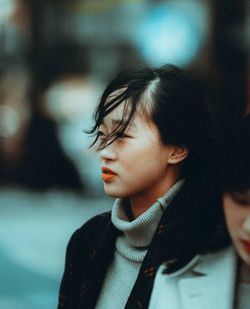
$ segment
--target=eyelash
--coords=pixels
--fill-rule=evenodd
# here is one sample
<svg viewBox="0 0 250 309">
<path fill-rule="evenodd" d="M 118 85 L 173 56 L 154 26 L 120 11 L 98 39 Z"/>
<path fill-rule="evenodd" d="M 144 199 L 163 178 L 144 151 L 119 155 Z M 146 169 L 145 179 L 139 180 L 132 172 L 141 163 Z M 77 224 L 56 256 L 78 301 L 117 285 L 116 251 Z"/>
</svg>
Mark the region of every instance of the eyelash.
<svg viewBox="0 0 250 309">
<path fill-rule="evenodd" d="M 131 136 L 127 135 L 128 134 L 118 132 L 116 135 L 118 139 L 121 138 L 131 138 Z M 106 136 L 104 132 L 100 131 L 97 132 L 99 138 L 100 137 L 105 137 Z"/>
<path fill-rule="evenodd" d="M 98 137 L 106 135 L 103 133 L 105 132 L 100 131 L 97 132 Z"/>
</svg>

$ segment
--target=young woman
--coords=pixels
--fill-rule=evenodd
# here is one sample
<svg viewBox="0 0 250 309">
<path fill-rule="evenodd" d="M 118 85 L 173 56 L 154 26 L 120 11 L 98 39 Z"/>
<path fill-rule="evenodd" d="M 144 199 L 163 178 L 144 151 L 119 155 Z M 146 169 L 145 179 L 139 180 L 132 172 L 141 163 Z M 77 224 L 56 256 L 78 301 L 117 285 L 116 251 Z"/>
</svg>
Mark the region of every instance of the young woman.
<svg viewBox="0 0 250 309">
<path fill-rule="evenodd" d="M 224 169 L 224 187 L 223 201 L 224 211 L 229 232 L 234 247 L 237 254 L 237 264 L 233 268 L 236 272 L 237 281 L 234 287 L 234 302 L 235 308 L 244 309 L 249 308 L 250 300 L 250 113 L 243 121 L 227 144 L 225 159 L 226 165 Z"/>
<path fill-rule="evenodd" d="M 215 191 L 210 188 L 213 171 L 213 159 L 215 155 L 215 132 L 212 119 L 207 102 L 194 82 L 180 69 L 170 64 L 156 69 L 148 68 L 123 72 L 108 85 L 103 94 L 95 114 L 95 124 L 91 132 L 96 134 L 95 140 L 102 164 L 102 177 L 105 192 L 109 195 L 117 198 L 111 213 L 105 213 L 91 219 L 73 234 L 67 249 L 65 270 L 60 289 L 59 308 L 147 308 L 157 269 L 164 261 L 168 261 L 169 271 L 176 271 L 188 263 L 198 254 L 224 246 L 227 238 L 223 226 L 223 217 L 218 206 L 219 200 Z"/>
<path fill-rule="evenodd" d="M 229 134 L 224 146 L 222 147 L 223 153 L 220 161 L 223 197 L 223 206 L 227 225 L 232 241 L 234 247 L 229 247 L 216 253 L 204 255 L 198 255 L 194 257 L 193 261 L 180 270 L 170 274 L 168 273 L 166 264 L 161 265 L 157 273 L 149 308 L 164 308 L 181 309 L 190 308 L 194 309 L 199 308 L 208 309 L 213 308 L 228 309 L 232 308 L 239 309 L 245 309 L 249 308 L 250 300 L 250 114 L 242 123 Z"/>
</svg>

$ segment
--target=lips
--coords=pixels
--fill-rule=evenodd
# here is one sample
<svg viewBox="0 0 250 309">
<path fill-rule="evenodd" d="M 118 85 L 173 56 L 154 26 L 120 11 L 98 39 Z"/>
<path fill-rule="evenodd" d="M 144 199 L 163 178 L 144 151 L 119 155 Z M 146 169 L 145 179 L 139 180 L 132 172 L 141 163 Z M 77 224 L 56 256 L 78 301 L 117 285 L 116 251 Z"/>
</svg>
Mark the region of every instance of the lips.
<svg viewBox="0 0 250 309">
<path fill-rule="evenodd" d="M 250 252 L 250 242 L 249 242 L 242 240 L 244 241 L 241 241 L 242 244 L 245 249 L 249 254 Z"/>
<path fill-rule="evenodd" d="M 102 174 L 101 176 L 103 181 L 108 182 L 113 180 L 117 174 L 113 171 L 110 169 L 106 167 L 102 167 Z"/>
</svg>

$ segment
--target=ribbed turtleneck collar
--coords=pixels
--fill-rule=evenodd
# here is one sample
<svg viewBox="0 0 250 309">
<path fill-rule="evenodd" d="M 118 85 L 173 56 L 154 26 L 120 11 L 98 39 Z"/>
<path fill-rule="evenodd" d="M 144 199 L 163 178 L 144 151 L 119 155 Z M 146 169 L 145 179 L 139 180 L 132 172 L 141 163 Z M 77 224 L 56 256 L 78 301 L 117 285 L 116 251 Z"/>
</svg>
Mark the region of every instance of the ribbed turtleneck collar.
<svg viewBox="0 0 250 309">
<path fill-rule="evenodd" d="M 111 219 L 114 226 L 124 234 L 126 239 L 126 243 L 131 246 L 140 249 L 147 247 L 150 243 L 153 237 L 155 231 L 162 215 L 164 211 L 167 207 L 176 194 L 180 189 L 184 183 L 184 179 L 181 179 L 174 185 L 164 194 L 146 211 L 134 220 L 130 221 L 125 211 L 124 200 L 120 199 L 116 200 L 113 207 Z"/>
<path fill-rule="evenodd" d="M 246 264 L 243 261 L 240 265 L 240 281 L 242 284 L 246 284 L 250 285 L 250 266 Z"/>
</svg>

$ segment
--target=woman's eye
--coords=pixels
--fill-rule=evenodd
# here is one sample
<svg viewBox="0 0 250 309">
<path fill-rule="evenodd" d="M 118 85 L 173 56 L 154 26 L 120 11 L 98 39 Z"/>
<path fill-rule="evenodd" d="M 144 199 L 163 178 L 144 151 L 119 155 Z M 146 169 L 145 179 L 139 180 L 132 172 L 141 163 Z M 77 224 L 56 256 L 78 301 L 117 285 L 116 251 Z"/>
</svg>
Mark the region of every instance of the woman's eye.
<svg viewBox="0 0 250 309">
<path fill-rule="evenodd" d="M 124 133 L 118 133 L 116 134 L 117 138 L 129 138 L 133 137 L 129 135 L 123 132 Z"/>
<path fill-rule="evenodd" d="M 97 134 L 98 134 L 98 138 L 102 138 L 101 139 L 105 137 L 106 136 L 105 133 L 99 130 Z"/>
<path fill-rule="evenodd" d="M 116 134 L 117 138 L 124 138 L 125 136 L 125 134 L 123 133 L 118 133 Z"/>
</svg>

